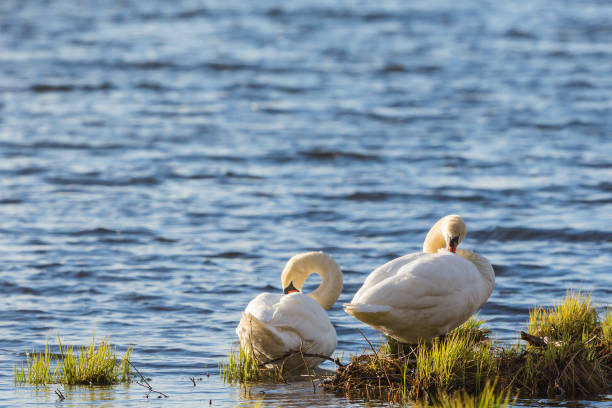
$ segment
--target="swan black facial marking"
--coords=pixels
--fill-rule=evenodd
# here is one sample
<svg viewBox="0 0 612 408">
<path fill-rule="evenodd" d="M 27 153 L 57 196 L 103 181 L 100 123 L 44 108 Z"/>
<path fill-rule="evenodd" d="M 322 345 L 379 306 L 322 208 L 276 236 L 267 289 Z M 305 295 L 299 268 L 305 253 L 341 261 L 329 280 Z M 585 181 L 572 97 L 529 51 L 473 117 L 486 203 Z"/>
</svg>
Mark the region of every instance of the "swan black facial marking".
<svg viewBox="0 0 612 408">
<path fill-rule="evenodd" d="M 286 294 L 297 292 L 299 292 L 299 290 L 294 286 L 292 281 L 291 281 L 288 286 L 283 289 L 283 293 Z"/>
<path fill-rule="evenodd" d="M 452 237 L 448 245 L 448 249 L 450 252 L 455 253 L 456 251 L 457 245 L 458 247 L 459 236 L 456 236 Z"/>
</svg>

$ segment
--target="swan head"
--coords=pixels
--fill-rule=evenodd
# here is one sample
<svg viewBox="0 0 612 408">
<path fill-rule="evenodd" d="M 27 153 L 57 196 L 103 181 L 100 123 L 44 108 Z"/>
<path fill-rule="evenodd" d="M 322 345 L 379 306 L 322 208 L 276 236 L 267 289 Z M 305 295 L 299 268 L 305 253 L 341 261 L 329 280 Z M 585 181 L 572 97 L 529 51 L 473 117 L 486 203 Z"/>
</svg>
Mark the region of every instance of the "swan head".
<svg viewBox="0 0 612 408">
<path fill-rule="evenodd" d="M 321 284 L 316 290 L 308 294 L 314 299 L 325 309 L 329 309 L 335 302 L 341 293 L 343 280 L 341 270 L 335 261 L 329 256 L 321 252 L 308 252 L 293 256 L 287 263 L 281 275 L 281 282 L 284 294 L 288 294 L 301 291 L 307 278 L 314 273 L 321 275 Z"/>
<path fill-rule="evenodd" d="M 456 252 L 456 248 L 466 235 L 466 226 L 464 220 L 458 215 L 450 215 L 443 218 L 444 220 L 440 228 L 445 240 L 445 248 L 452 252 Z"/>
<path fill-rule="evenodd" d="M 457 247 L 464 238 L 466 234 L 466 225 L 463 219 L 458 215 L 452 214 L 454 215 L 448 215 L 437 221 L 428 233 L 423 245 L 423 252 L 435 253 L 440 249 L 446 249 L 451 252 L 456 252 Z"/>
</svg>

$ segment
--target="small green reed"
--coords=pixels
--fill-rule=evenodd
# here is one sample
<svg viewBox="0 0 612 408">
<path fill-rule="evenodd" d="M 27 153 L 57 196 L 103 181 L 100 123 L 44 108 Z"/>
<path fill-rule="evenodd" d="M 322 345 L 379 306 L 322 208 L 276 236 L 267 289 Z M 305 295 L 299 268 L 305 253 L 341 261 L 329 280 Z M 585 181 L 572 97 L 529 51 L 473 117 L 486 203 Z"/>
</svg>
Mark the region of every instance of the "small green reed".
<svg viewBox="0 0 612 408">
<path fill-rule="evenodd" d="M 256 357 L 239 345 L 231 346 L 227 362 L 219 362 L 220 375 L 226 383 L 237 383 L 242 384 L 255 383 L 265 381 L 284 382 L 283 372 L 282 368 L 273 367 L 275 368 L 260 367 L 260 363 Z"/>
<path fill-rule="evenodd" d="M 511 398 L 510 392 L 504 392 L 500 393 L 496 391 L 496 382 L 487 381 L 482 391 L 478 394 L 470 394 L 464 391 L 455 393 L 449 396 L 445 396 L 430 404 L 422 401 L 416 403 L 415 408 L 503 408 L 512 408 L 515 404 L 518 397 Z"/>
<path fill-rule="evenodd" d="M 612 308 L 608 307 L 603 315 L 601 324 L 602 328 L 602 334 L 604 343 L 608 345 L 608 347 L 612 347 Z"/>
<path fill-rule="evenodd" d="M 57 367 L 51 372 L 52 360 L 52 356 L 49 350 L 48 344 L 46 344 L 44 353 L 42 352 L 26 352 L 27 357 L 26 366 L 24 367 L 22 362 L 18 367 L 14 366 L 14 380 L 15 384 L 21 384 L 44 385 L 55 382 L 54 380 L 57 376 Z"/>
<path fill-rule="evenodd" d="M 25 367 L 22 363 L 14 368 L 14 381 L 16 385 L 46 385 L 56 383 L 60 383 L 64 385 L 107 385 L 130 382 L 129 359 L 133 350 L 129 347 L 119 362 L 117 358 L 116 353 L 107 340 L 103 340 L 96 346 L 94 336 L 90 346 L 77 348 L 63 345 L 59 335 L 57 339 L 59 351 L 58 355 L 50 353 L 48 344 L 45 345 L 45 353 L 28 352 Z"/>
<path fill-rule="evenodd" d="M 414 396 L 441 392 L 448 393 L 464 389 L 470 389 L 477 393 L 481 391 L 488 379 L 495 376 L 496 366 L 492 353 L 491 342 L 479 340 L 474 333 L 467 328 L 461 328 L 450 333 L 442 340 L 438 339 L 419 345 L 416 360 L 416 368 L 412 383 Z"/>
</svg>

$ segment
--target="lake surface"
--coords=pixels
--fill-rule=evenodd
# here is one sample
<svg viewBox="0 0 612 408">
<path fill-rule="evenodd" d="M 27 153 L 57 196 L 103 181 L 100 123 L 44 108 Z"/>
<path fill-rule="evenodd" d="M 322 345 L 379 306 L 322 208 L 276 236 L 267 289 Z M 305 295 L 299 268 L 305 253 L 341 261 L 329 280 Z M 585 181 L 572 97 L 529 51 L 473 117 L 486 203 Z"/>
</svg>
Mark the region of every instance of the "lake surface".
<svg viewBox="0 0 612 408">
<path fill-rule="evenodd" d="M 237 339 L 234 329 L 247 302 L 261 291 L 280 291 L 280 272 L 290 256 L 303 251 L 324 250 L 342 266 L 345 284 L 341 297 L 329 314 L 339 336 L 338 352 L 346 358 L 366 347 L 357 327 L 376 342 L 381 336 L 341 311 L 371 270 L 394 257 L 419 250 L 431 223 L 447 213 L 463 214 L 469 229 L 463 248 L 477 250 L 495 264 L 496 289 L 479 313 L 500 342 L 515 343 L 534 304 L 548 306 L 561 299 L 569 287 L 591 292 L 595 304 L 610 305 L 612 286 L 612 4 L 606 1 L 558 2 L 433 1 L 420 4 L 401 1 L 257 1 L 107 1 L 6 1 L 0 2 L 0 196 L 0 406 L 29 406 L 54 404 L 56 387 L 41 389 L 13 386 L 13 365 L 25 360 L 25 351 L 55 343 L 57 333 L 70 345 L 89 344 L 92 335 L 107 337 L 121 351 L 133 344 L 133 361 L 157 389 L 169 395 L 163 406 L 256 406 L 263 398 L 263 406 L 363 406 L 312 388 L 310 382 L 242 389 L 222 384 L 217 366 Z M 139 406 L 150 403 L 144 389 L 134 384 L 100 389 L 66 388 L 64 406 Z M 609 407 L 609 401 L 579 401 L 575 406 Z M 194 387 L 189 377 L 203 378 Z"/>
</svg>

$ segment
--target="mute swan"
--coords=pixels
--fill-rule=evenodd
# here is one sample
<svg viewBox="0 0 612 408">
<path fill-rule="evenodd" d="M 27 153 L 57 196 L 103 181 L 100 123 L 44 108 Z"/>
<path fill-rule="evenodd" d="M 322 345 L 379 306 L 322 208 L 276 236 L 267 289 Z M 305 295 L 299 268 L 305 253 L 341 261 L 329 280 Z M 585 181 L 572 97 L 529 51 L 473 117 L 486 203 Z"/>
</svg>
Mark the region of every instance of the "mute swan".
<svg viewBox="0 0 612 408">
<path fill-rule="evenodd" d="M 236 329 L 241 345 L 248 352 L 253 351 L 256 357 L 263 362 L 271 361 L 282 357 L 293 351 L 309 354 L 318 354 L 330 356 L 336 348 L 337 342 L 336 332 L 330 321 L 325 309 L 329 309 L 340 295 L 342 288 L 342 274 L 338 265 L 332 258 L 321 252 L 309 252 L 293 256 L 287 263 L 281 275 L 281 281 L 284 294 L 268 293 L 259 294 L 248 304 Z M 309 367 L 314 367 L 324 360 L 320 358 L 310 357 L 303 357 L 297 354 L 270 364 L 287 368 L 293 368 L 304 365 L 304 360 Z M 314 273 L 321 275 L 321 283 L 317 289 L 311 293 L 305 295 L 301 290 L 308 276 Z"/>
<path fill-rule="evenodd" d="M 495 278 L 493 268 L 487 259 L 469 250 L 460 250 L 456 249 L 465 236 L 466 228 L 463 219 L 457 215 L 449 215 L 438 220 L 428 233 L 423 244 L 423 252 L 409 254 L 395 259 L 375 269 L 367 278 L 350 303 L 342 305 L 347 313 L 376 329 L 403 343 L 412 344 L 444 334 L 463 323 L 488 299 L 492 292 Z"/>
</svg>

